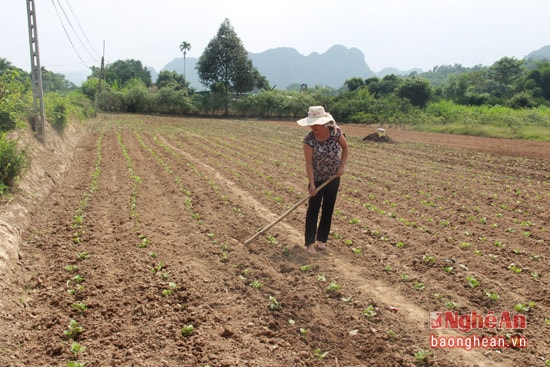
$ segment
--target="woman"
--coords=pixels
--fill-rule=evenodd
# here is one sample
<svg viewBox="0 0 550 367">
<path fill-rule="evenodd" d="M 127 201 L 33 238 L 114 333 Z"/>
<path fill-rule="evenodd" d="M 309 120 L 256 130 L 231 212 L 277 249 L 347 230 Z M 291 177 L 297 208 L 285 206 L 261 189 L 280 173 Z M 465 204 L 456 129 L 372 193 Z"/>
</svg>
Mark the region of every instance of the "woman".
<svg viewBox="0 0 550 367">
<path fill-rule="evenodd" d="M 349 152 L 348 144 L 341 130 L 336 124 L 332 116 L 324 110 L 323 106 L 311 106 L 308 111 L 309 116 L 296 122 L 301 126 L 309 126 L 311 130 L 303 139 L 303 148 L 310 196 L 305 225 L 305 244 L 308 252 L 315 253 L 316 249 L 325 250 L 330 230 L 332 218 L 341 176 L 343 175 Z M 337 177 L 317 193 L 317 188 L 334 175 Z M 320 221 L 318 219 L 320 209 L 322 209 Z"/>
</svg>

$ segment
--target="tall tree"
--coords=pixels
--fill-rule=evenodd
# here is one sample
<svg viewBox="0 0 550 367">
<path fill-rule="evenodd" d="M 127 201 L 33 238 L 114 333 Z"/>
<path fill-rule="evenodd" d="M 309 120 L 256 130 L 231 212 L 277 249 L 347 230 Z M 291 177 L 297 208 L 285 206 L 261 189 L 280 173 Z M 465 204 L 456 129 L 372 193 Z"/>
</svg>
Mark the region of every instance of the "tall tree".
<svg viewBox="0 0 550 367">
<path fill-rule="evenodd" d="M 117 85 L 121 88 L 132 79 L 140 79 L 148 88 L 152 83 L 151 73 L 142 64 L 139 60 L 130 59 L 128 60 L 118 60 L 106 67 L 105 74 L 105 80 L 110 85 Z M 92 67 L 92 76 L 99 77 L 100 69 L 96 67 Z"/>
<path fill-rule="evenodd" d="M 203 53 L 200 57 L 196 66 L 201 83 L 213 91 L 220 92 L 224 95 L 225 115 L 228 115 L 229 92 L 242 93 L 253 90 L 259 77 L 259 73 L 248 58 L 247 52 L 228 19 L 225 19 L 221 25 L 216 35 L 209 43 Z"/>
<path fill-rule="evenodd" d="M 492 65 L 489 69 L 489 74 L 490 78 L 494 84 L 494 94 L 498 97 L 510 98 L 515 92 L 515 88 L 514 84 L 516 80 L 522 72 L 523 61 L 512 57 L 503 57 Z"/>
<path fill-rule="evenodd" d="M 186 54 L 191 48 L 191 44 L 185 41 L 183 41 L 179 46 L 180 52 L 183 52 L 184 66 L 184 70 L 183 75 L 185 79 L 186 76 Z"/>
</svg>

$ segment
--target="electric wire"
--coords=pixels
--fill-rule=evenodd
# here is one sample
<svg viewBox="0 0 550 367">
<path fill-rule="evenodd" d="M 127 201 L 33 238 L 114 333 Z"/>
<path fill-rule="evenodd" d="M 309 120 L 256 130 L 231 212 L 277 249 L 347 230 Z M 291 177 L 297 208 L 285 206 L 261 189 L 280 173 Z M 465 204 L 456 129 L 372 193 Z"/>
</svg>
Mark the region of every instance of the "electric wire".
<svg viewBox="0 0 550 367">
<path fill-rule="evenodd" d="M 81 44 L 82 44 L 82 41 L 76 32 L 72 24 L 68 18 L 66 13 L 63 8 L 63 7 L 59 1 L 60 0 L 52 0 L 52 3 L 57 16 L 60 23 L 69 42 L 74 51 L 82 63 L 88 68 L 91 68 L 88 64 L 83 58 L 75 46 L 63 21 L 57 6 L 55 2 L 57 2 L 63 13 L 65 17 L 71 26 Z M 94 61 L 98 60 L 84 47 L 87 53 L 91 56 Z"/>
<path fill-rule="evenodd" d="M 95 62 L 98 59 L 94 57 L 88 49 L 82 40 L 79 35 L 68 16 L 63 6 L 60 1 L 61 0 L 56 0 L 58 5 L 62 12 L 67 22 L 74 33 L 80 44 L 88 54 Z"/>
<path fill-rule="evenodd" d="M 69 0 L 65 0 L 66 3 L 77 24 L 80 31 L 84 37 L 91 49 L 94 53 L 96 58 L 95 61 L 97 61 L 100 57 L 98 53 L 88 38 L 79 20 L 70 3 Z"/>
</svg>

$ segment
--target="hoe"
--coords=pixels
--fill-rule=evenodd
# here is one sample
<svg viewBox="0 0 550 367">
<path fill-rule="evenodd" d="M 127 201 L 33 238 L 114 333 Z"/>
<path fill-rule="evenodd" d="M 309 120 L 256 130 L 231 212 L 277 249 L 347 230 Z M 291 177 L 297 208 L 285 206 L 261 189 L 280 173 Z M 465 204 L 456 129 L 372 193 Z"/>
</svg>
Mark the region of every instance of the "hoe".
<svg viewBox="0 0 550 367">
<path fill-rule="evenodd" d="M 245 246 L 257 237 L 271 228 L 278 223 L 292 212 L 311 197 L 309 194 L 301 199 L 277 219 L 263 228 L 251 237 L 244 242 Z M 318 192 L 334 180 L 338 176 L 333 175 L 315 190 Z"/>
</svg>

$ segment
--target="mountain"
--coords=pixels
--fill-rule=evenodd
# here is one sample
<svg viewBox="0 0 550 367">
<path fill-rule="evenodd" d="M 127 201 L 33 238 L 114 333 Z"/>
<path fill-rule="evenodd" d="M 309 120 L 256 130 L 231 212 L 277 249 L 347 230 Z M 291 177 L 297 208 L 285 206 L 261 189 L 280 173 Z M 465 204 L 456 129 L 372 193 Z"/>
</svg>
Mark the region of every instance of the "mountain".
<svg viewBox="0 0 550 367">
<path fill-rule="evenodd" d="M 364 54 L 357 48 L 348 48 L 336 44 L 324 53 L 320 54 L 314 52 L 307 56 L 302 55 L 292 48 L 282 47 L 268 50 L 261 53 L 249 53 L 249 58 L 261 74 L 265 76 L 271 85 L 280 90 L 285 90 L 290 84 L 300 84 L 304 83 L 311 87 L 319 85 L 340 88 L 347 79 L 354 77 L 368 78 L 375 75 L 366 63 Z M 186 70 L 186 78 L 192 87 L 198 90 L 204 89 L 200 82 L 195 68 L 198 58 L 186 58 L 185 66 Z M 183 75 L 183 58 L 176 58 L 166 65 L 162 70 L 172 70 Z"/>
<path fill-rule="evenodd" d="M 550 60 L 550 45 L 547 45 L 538 50 L 532 52 L 528 54 L 525 58 L 525 59 L 544 60 Z"/>
</svg>

